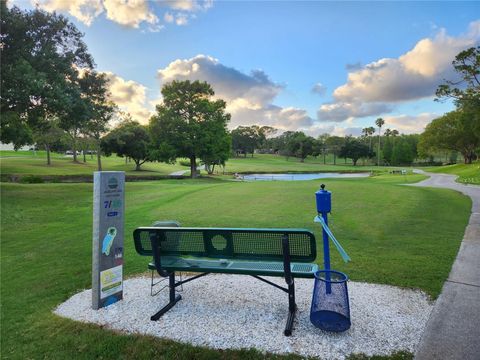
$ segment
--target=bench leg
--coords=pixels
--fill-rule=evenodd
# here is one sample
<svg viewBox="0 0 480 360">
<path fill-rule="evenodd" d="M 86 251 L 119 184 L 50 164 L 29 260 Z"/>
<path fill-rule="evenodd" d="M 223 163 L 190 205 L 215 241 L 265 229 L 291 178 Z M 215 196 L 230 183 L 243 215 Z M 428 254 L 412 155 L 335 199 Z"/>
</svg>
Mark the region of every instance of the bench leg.
<svg viewBox="0 0 480 360">
<path fill-rule="evenodd" d="M 287 320 L 287 322 L 284 333 L 285 336 L 289 336 L 292 334 L 293 324 L 294 321 L 297 308 L 295 301 L 295 290 L 294 281 L 292 278 L 292 282 L 291 285 L 288 285 L 289 307 L 289 312 Z"/>
<path fill-rule="evenodd" d="M 155 314 L 151 316 L 151 320 L 153 321 L 157 321 L 160 317 L 173 307 L 180 299 L 181 301 L 181 296 L 175 294 L 175 274 L 173 271 L 169 276 L 169 303 L 166 305 Z"/>
</svg>

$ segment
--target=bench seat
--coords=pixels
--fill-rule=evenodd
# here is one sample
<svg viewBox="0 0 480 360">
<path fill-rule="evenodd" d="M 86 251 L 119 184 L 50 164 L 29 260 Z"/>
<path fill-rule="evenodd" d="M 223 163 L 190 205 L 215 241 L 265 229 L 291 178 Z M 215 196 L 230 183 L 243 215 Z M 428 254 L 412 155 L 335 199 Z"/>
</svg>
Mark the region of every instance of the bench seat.
<svg viewBox="0 0 480 360">
<path fill-rule="evenodd" d="M 163 256 L 162 259 L 162 268 L 168 271 L 195 272 L 223 273 L 230 274 L 272 276 L 285 277 L 284 264 L 281 262 L 270 262 L 229 260 L 220 262 L 217 258 L 212 260 L 204 259 Z M 290 266 L 292 275 L 296 278 L 314 278 L 314 275 L 319 269 L 318 265 L 313 263 L 291 263 Z M 154 262 L 150 262 L 148 267 L 151 271 L 156 269 Z"/>
<path fill-rule="evenodd" d="M 164 226 L 140 227 L 134 230 L 133 236 L 137 253 L 154 259 L 148 266 L 152 271 L 152 288 L 154 269 L 162 278 L 168 278 L 169 302 L 152 316 L 151 320 L 156 321 L 174 306 L 182 297 L 174 290 L 186 283 L 212 273 L 236 274 L 252 276 L 288 294 L 288 314 L 284 334 L 289 337 L 292 333 L 294 319 L 297 308 L 295 300 L 294 278 L 313 278 L 318 269 L 318 265 L 314 263 L 317 254 L 315 237 L 313 233 L 305 229 L 263 229 L 241 228 L 201 228 L 179 227 L 178 223 L 172 222 L 175 226 Z M 176 281 L 175 272 L 199 273 L 184 280 Z M 262 276 L 284 277 L 285 287 L 264 278 Z"/>
</svg>

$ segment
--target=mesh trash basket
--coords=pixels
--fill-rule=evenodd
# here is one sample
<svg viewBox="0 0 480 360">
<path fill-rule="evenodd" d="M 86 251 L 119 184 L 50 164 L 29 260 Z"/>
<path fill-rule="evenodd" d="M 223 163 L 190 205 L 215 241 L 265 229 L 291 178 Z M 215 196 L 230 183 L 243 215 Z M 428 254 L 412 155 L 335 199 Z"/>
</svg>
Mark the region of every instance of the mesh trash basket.
<svg viewBox="0 0 480 360">
<path fill-rule="evenodd" d="M 311 307 L 310 318 L 311 322 L 317 327 L 326 331 L 340 332 L 348 330 L 351 327 L 349 302 L 347 284 L 348 277 L 343 273 L 331 270 L 322 270 L 315 273 L 315 281 Z"/>
</svg>

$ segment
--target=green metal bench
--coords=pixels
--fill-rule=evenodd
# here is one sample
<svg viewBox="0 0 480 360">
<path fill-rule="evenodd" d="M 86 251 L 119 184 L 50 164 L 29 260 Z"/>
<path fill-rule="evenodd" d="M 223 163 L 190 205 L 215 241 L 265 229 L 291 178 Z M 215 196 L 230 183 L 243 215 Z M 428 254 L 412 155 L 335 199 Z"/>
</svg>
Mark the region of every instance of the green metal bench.
<svg viewBox="0 0 480 360">
<path fill-rule="evenodd" d="M 154 262 L 148 266 L 157 271 L 159 275 L 169 279 L 169 303 L 152 316 L 152 320 L 157 320 L 180 300 L 181 296 L 175 294 L 175 288 L 183 284 L 211 273 L 239 274 L 251 276 L 286 292 L 289 300 L 289 310 L 287 322 L 284 333 L 287 336 L 291 335 L 296 310 L 294 278 L 313 278 L 315 273 L 318 269 L 318 265 L 314 263 L 316 256 L 316 242 L 313 233 L 304 229 L 262 229 L 216 228 L 160 227 L 140 227 L 133 232 L 136 251 L 141 255 L 153 257 Z M 182 281 L 175 281 L 175 271 L 201 273 Z M 270 276 L 283 277 L 288 287 L 282 287 L 259 276 Z"/>
</svg>

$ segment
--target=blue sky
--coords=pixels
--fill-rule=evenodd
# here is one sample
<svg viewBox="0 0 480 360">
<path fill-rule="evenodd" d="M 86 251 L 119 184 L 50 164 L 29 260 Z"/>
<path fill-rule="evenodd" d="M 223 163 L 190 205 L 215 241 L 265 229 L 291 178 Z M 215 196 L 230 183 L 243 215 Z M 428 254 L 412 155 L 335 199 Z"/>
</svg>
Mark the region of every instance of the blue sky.
<svg viewBox="0 0 480 360">
<path fill-rule="evenodd" d="M 258 124 L 275 126 L 282 130 L 302 130 L 312 135 L 327 133 L 358 135 L 362 127 L 373 125 L 377 116 L 386 119 L 387 127 L 395 128 L 404 133 L 420 132 L 430 120 L 453 108 L 452 104 L 433 102 L 434 91 L 443 78 L 455 78 L 450 64 L 457 52 L 480 43 L 480 2 L 279 2 L 187 1 L 183 0 L 148 2 L 141 0 L 39 0 L 39 6 L 49 11 L 57 11 L 68 16 L 85 34 L 85 40 L 97 64 L 98 70 L 107 72 L 111 80 L 112 96 L 123 109 L 130 112 L 134 118 L 146 123 L 154 104 L 160 102 L 160 89 L 163 84 L 174 79 L 199 79 L 211 82 L 218 97 L 224 98 L 232 115 L 231 126 Z M 14 1 L 20 7 L 31 8 L 30 1 Z"/>
</svg>

